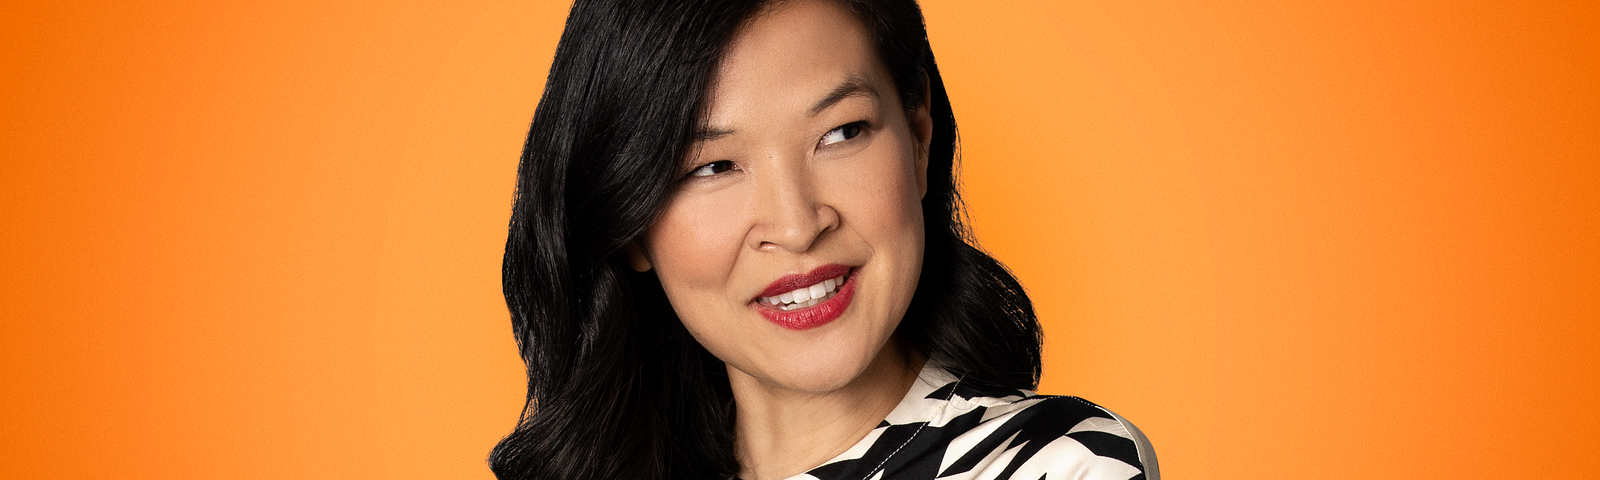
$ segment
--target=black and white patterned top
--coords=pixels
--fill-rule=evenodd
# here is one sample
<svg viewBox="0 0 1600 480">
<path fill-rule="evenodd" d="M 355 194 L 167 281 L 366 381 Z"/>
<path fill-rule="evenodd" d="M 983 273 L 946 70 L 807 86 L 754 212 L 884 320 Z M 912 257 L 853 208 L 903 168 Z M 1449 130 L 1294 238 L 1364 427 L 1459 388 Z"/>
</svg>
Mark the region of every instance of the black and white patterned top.
<svg viewBox="0 0 1600 480">
<path fill-rule="evenodd" d="M 1038 395 L 1026 390 L 978 390 L 965 385 L 948 371 L 929 362 L 902 401 L 877 427 L 853 447 L 824 464 L 787 480 L 908 480 L 939 479 L 984 480 L 995 479 L 1042 480 L 1070 479 L 1097 480 L 1160 479 L 1154 453 L 1147 439 L 1132 424 L 1104 408 L 1075 397 Z"/>
</svg>

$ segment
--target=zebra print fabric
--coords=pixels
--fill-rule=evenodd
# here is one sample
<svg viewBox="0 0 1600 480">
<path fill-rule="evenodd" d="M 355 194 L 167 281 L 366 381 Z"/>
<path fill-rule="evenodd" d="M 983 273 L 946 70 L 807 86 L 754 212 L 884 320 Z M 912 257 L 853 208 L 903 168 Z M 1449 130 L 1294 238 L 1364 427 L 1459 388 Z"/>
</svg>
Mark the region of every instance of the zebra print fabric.
<svg viewBox="0 0 1600 480">
<path fill-rule="evenodd" d="M 788 480 L 922 480 L 926 479 L 975 480 L 1004 479 L 1033 480 L 1079 479 L 1086 480 L 1159 480 L 1155 457 L 1147 439 L 1129 423 L 1104 408 L 1075 397 L 1038 395 L 1026 390 L 985 391 L 967 387 L 954 375 L 930 362 L 900 404 L 869 435 L 850 449 L 822 465 Z"/>
</svg>

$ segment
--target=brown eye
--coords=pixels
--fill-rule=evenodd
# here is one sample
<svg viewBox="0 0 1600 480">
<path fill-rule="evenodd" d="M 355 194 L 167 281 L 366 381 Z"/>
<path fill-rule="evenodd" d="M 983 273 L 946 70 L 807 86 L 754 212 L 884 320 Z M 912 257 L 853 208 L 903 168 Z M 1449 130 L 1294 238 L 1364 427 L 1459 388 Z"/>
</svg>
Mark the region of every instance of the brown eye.
<svg viewBox="0 0 1600 480">
<path fill-rule="evenodd" d="M 687 176 L 692 177 L 706 177 L 732 170 L 736 167 L 732 161 L 722 160 L 703 165 L 690 172 Z"/>
<path fill-rule="evenodd" d="M 821 146 L 826 146 L 842 142 L 859 136 L 863 130 L 865 125 L 864 122 L 854 122 L 836 128 L 825 134 L 819 142 Z"/>
</svg>

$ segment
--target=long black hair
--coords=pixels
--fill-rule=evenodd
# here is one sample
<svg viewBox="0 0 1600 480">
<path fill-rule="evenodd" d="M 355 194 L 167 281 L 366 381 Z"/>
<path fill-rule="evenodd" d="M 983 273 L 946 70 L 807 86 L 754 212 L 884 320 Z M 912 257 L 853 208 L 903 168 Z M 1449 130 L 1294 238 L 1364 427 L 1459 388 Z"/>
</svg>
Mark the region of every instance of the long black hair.
<svg viewBox="0 0 1600 480">
<path fill-rule="evenodd" d="M 675 315 L 655 275 L 631 271 L 621 251 L 649 227 L 671 196 L 677 164 L 688 152 L 708 104 L 707 93 L 724 49 L 744 23 L 772 2 L 768 0 L 575 0 L 521 156 L 516 195 L 503 264 L 503 288 L 528 380 L 526 404 L 518 426 L 491 452 L 490 467 L 500 479 L 608 479 L 727 478 L 739 470 L 733 451 L 733 399 L 724 365 L 696 342 Z M 860 19 L 894 81 L 901 104 L 910 111 L 928 101 L 934 126 L 929 156 L 927 193 L 922 201 L 927 245 L 919 284 L 896 336 L 972 384 L 1032 390 L 1040 375 L 1041 332 L 1030 303 L 1017 281 L 1002 265 L 975 247 L 964 222 L 955 180 L 956 127 L 947 96 L 927 40 L 921 12 L 914 0 L 838 0 Z"/>
</svg>

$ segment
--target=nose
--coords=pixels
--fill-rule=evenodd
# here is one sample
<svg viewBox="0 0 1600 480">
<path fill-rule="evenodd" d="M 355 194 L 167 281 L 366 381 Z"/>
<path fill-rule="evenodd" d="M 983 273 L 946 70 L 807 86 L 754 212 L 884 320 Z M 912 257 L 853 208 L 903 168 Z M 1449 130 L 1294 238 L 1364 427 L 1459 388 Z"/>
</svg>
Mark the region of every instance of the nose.
<svg viewBox="0 0 1600 480">
<path fill-rule="evenodd" d="M 772 172 L 759 187 L 756 196 L 756 220 L 747 243 L 753 249 L 764 252 L 783 251 L 801 253 L 811 250 L 826 233 L 838 228 L 840 221 L 838 213 L 833 207 L 820 199 L 817 193 L 817 182 L 805 168 L 782 168 Z"/>
</svg>

